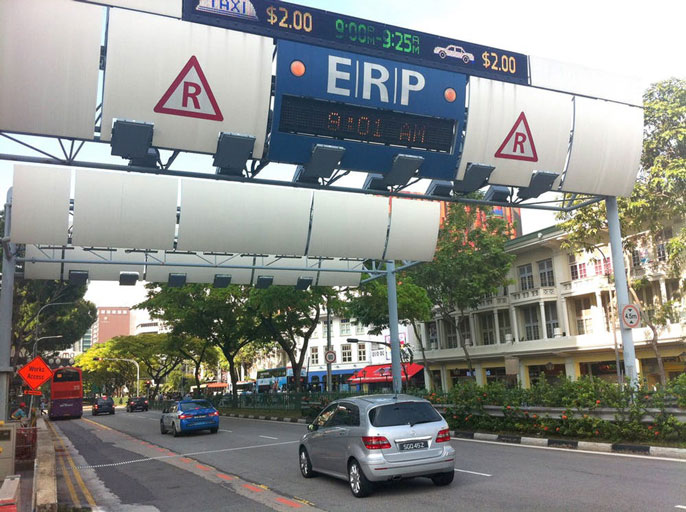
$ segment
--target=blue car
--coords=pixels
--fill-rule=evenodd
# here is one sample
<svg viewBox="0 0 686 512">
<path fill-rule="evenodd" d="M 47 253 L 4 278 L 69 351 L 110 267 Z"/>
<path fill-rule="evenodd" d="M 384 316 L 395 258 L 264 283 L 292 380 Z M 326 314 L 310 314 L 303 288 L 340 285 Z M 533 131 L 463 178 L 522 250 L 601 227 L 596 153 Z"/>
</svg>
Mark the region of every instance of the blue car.
<svg viewBox="0 0 686 512">
<path fill-rule="evenodd" d="M 160 422 L 160 430 L 163 435 L 170 431 L 176 437 L 186 432 L 209 429 L 212 434 L 217 433 L 219 428 L 219 413 L 208 400 L 181 400 L 164 409 Z"/>
</svg>

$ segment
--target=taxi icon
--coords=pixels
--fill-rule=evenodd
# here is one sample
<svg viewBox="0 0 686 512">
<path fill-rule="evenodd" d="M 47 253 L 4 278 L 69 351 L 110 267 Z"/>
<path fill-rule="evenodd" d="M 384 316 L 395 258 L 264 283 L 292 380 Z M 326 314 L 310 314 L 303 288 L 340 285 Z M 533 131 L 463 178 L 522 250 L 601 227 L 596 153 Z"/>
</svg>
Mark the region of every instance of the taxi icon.
<svg viewBox="0 0 686 512">
<path fill-rule="evenodd" d="M 474 55 L 465 51 L 462 47 L 455 45 L 449 45 L 445 47 L 438 47 L 438 46 L 434 48 L 434 54 L 438 54 L 442 59 L 449 57 L 460 59 L 466 64 L 474 61 Z"/>
</svg>

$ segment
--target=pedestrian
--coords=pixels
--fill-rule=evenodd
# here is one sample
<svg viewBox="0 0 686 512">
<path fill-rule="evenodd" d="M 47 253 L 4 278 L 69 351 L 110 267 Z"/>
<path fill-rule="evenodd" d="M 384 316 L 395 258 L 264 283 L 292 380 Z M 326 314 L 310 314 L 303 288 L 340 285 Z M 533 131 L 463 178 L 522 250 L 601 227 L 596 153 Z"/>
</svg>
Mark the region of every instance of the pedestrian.
<svg viewBox="0 0 686 512">
<path fill-rule="evenodd" d="M 41 397 L 40 402 L 40 410 L 41 416 L 46 415 L 46 411 L 47 405 L 44 397 Z"/>
<path fill-rule="evenodd" d="M 17 420 L 21 421 L 23 418 L 27 417 L 27 412 L 23 409 L 27 406 L 24 402 L 20 402 L 19 406 L 11 415 L 11 419 Z"/>
</svg>

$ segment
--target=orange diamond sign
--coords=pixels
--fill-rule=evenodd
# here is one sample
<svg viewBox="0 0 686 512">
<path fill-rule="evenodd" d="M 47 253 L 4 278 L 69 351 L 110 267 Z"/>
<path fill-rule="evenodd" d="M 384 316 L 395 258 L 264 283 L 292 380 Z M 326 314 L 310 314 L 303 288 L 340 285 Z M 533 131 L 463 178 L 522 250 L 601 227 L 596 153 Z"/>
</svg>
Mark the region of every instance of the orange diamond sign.
<svg viewBox="0 0 686 512">
<path fill-rule="evenodd" d="M 53 372 L 39 355 L 32 360 L 20 369 L 18 370 L 18 374 L 20 375 L 30 388 L 35 390 L 52 377 Z"/>
</svg>

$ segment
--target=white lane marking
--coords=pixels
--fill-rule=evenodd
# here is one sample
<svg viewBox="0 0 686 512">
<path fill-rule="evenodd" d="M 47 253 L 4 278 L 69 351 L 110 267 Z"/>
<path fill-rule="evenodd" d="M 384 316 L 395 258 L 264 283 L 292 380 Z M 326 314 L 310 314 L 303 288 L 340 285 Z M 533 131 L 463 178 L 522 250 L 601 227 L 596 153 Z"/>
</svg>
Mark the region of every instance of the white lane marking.
<svg viewBox="0 0 686 512">
<path fill-rule="evenodd" d="M 686 510 L 686 506 L 680 505 L 676 505 L 675 508 Z"/>
<path fill-rule="evenodd" d="M 233 416 L 223 416 L 221 417 L 230 420 L 256 421 L 267 421 L 274 423 L 281 423 L 279 424 L 298 426 L 303 428 L 307 426 L 305 423 L 286 421 L 280 420 L 272 420 L 267 417 L 265 419 L 261 420 L 258 418 L 244 418 Z"/>
<path fill-rule="evenodd" d="M 231 433 L 233 431 L 224 429 L 219 429 L 219 431 L 223 432 L 227 432 Z"/>
<path fill-rule="evenodd" d="M 77 466 L 77 469 L 88 468 L 100 468 L 117 466 L 134 463 L 176 458 L 226 452 L 249 449 L 260 448 L 283 445 L 297 443 L 301 442 L 299 440 L 289 441 L 277 443 L 271 443 L 259 445 L 210 450 L 191 452 L 180 454 L 135 459 L 114 463 L 110 463 L 95 465 L 81 466 Z"/>
<path fill-rule="evenodd" d="M 454 469 L 455 472 L 459 472 L 477 475 L 489 477 L 491 477 L 494 475 L 489 474 L 471 471 L 458 469 Z"/>
<path fill-rule="evenodd" d="M 586 450 L 560 448 L 556 447 L 548 447 L 529 445 L 525 445 L 492 441 L 480 440 L 457 438 L 451 437 L 451 441 L 471 442 L 476 443 L 492 444 L 501 446 L 536 449 L 561 451 L 566 452 L 571 454 L 576 453 L 595 455 L 621 457 L 644 459 L 662 461 L 668 461 L 673 462 L 686 463 L 686 459 L 681 459 L 642 455 L 618 453 L 601 452 Z"/>
<path fill-rule="evenodd" d="M 259 437 L 273 440 L 278 440 L 278 438 L 276 437 L 267 436 L 263 435 L 259 435 Z"/>
</svg>

